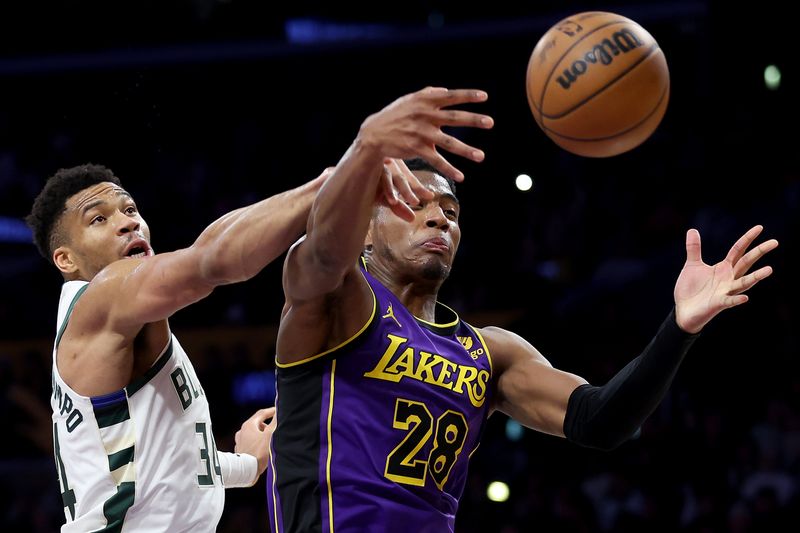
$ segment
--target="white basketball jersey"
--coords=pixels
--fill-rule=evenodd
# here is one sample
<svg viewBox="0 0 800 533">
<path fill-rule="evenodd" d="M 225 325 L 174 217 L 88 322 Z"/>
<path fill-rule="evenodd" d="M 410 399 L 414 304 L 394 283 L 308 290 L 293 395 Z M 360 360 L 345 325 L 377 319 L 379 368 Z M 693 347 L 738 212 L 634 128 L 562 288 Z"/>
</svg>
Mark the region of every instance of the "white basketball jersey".
<svg viewBox="0 0 800 533">
<path fill-rule="evenodd" d="M 146 374 L 115 393 L 97 397 L 85 397 L 74 392 L 60 377 L 56 363 L 56 350 L 74 305 L 87 286 L 88 282 L 72 281 L 64 284 L 58 309 L 57 336 L 53 354 L 53 392 L 52 399 L 55 457 L 66 520 L 61 532 L 210 532 L 215 530 L 224 507 L 224 492 L 207 400 L 190 361 L 173 334 L 169 344 Z"/>
</svg>

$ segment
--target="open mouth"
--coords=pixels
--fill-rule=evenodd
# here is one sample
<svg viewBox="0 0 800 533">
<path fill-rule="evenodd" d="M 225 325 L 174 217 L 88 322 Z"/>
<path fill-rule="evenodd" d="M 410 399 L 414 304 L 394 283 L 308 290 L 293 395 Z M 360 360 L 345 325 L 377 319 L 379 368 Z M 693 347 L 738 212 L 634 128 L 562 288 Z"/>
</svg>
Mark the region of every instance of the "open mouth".
<svg viewBox="0 0 800 533">
<path fill-rule="evenodd" d="M 147 256 L 147 248 L 143 246 L 135 246 L 128 251 L 125 257 L 132 258 L 139 258 Z"/>
<path fill-rule="evenodd" d="M 123 257 L 128 258 L 143 258 L 152 255 L 152 251 L 146 240 L 142 239 L 136 239 L 127 246 L 123 253 Z"/>
</svg>

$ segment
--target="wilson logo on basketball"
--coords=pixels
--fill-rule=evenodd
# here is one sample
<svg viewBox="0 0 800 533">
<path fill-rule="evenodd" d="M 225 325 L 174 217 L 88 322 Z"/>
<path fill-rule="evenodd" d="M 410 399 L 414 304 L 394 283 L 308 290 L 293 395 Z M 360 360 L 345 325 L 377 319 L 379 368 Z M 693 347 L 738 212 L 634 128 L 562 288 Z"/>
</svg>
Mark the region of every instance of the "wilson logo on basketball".
<svg viewBox="0 0 800 533">
<path fill-rule="evenodd" d="M 562 75 L 558 77 L 556 81 L 565 89 L 569 89 L 574 84 L 578 77 L 587 72 L 589 65 L 599 63 L 603 65 L 610 65 L 613 61 L 615 56 L 629 52 L 643 45 L 642 41 L 629 29 L 626 28 L 612 34 L 610 39 L 605 37 L 600 43 L 594 45 L 590 51 L 585 54 L 583 59 L 579 59 L 573 62 L 571 66 L 563 71 Z"/>
</svg>

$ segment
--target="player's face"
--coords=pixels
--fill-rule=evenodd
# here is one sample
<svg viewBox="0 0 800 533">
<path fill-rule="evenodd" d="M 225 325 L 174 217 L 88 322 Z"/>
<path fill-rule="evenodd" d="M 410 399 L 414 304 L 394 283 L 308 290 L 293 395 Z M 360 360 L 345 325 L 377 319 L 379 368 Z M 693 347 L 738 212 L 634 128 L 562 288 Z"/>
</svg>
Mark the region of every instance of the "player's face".
<svg viewBox="0 0 800 533">
<path fill-rule="evenodd" d="M 380 261 L 390 261 L 400 268 L 402 272 L 430 280 L 444 280 L 449 274 L 460 240 L 460 228 L 458 222 L 460 207 L 458 202 L 446 180 L 437 174 L 426 171 L 414 171 L 421 182 L 434 193 L 434 198 L 412 207 L 416 217 L 413 222 L 407 222 L 395 215 L 387 207 L 380 207 L 373 221 L 371 236 L 374 256 Z"/>
<path fill-rule="evenodd" d="M 140 215 L 132 197 L 122 188 L 110 182 L 104 182 L 92 186 L 77 193 L 67 200 L 65 211 L 60 220 L 60 228 L 66 237 L 65 244 L 54 251 L 54 261 L 61 271 L 79 279 L 90 280 L 106 266 L 120 259 L 153 256 L 153 251 L 150 245 L 150 233 L 147 225 Z"/>
</svg>

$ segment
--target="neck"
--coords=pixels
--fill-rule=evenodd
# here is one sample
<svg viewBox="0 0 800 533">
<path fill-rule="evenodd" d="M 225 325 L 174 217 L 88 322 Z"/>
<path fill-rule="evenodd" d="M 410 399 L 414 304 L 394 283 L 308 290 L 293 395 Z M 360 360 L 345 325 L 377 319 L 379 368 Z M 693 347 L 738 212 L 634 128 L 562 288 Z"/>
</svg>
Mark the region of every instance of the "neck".
<svg viewBox="0 0 800 533">
<path fill-rule="evenodd" d="M 418 276 L 408 275 L 402 275 L 378 261 L 370 261 L 368 255 L 367 268 L 371 275 L 377 279 L 394 294 L 413 315 L 423 320 L 435 323 L 435 311 L 438 292 L 444 280 L 443 279 L 433 280 L 422 279 Z"/>
<path fill-rule="evenodd" d="M 83 276 L 78 272 L 74 272 L 72 273 L 62 273 L 62 276 L 65 282 L 72 281 L 91 281 Z"/>
</svg>

